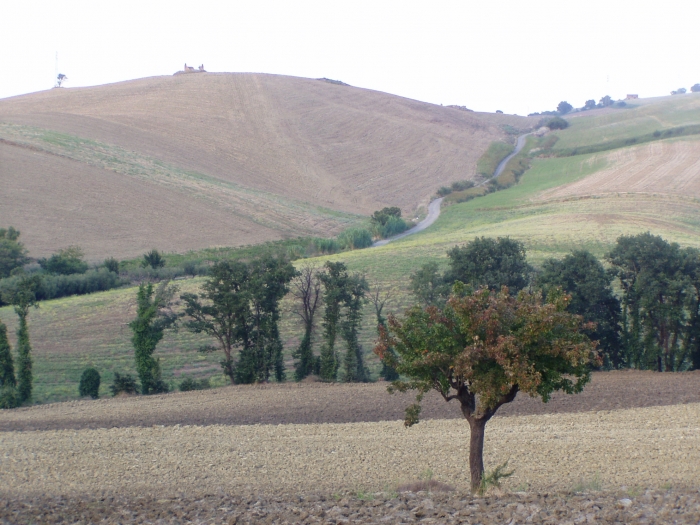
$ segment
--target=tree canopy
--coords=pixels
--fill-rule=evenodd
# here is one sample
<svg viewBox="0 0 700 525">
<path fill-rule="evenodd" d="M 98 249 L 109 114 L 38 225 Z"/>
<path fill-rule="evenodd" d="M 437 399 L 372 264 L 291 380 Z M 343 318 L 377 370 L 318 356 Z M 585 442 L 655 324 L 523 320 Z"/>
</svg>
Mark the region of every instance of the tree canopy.
<svg viewBox="0 0 700 525">
<path fill-rule="evenodd" d="M 533 294 L 523 291 L 513 297 L 505 287 L 496 292 L 484 287 L 471 294 L 465 294 L 465 287 L 459 283 L 444 307 L 412 307 L 402 319 L 389 315 L 388 329 L 382 331 L 374 352 L 406 379 L 393 382 L 389 391 L 418 390 L 417 403 L 407 409 L 405 424 L 410 426 L 418 422 L 421 397 L 430 390 L 436 390 L 446 401 L 459 400 L 463 414 L 470 424 L 470 466 L 472 491 L 480 488 L 483 472 L 483 445 L 485 424 L 502 405 L 513 401 L 519 391 L 548 402 L 553 392 L 560 390 L 570 394 L 580 392 L 590 378 L 590 365 L 600 363 L 595 344 L 583 332 L 592 327 L 584 323 L 581 317 L 567 312 L 570 297 L 561 293 L 551 293 L 545 303 L 540 293 Z"/>
<path fill-rule="evenodd" d="M 502 286 L 506 286 L 513 292 L 517 292 L 528 285 L 532 268 L 527 262 L 524 244 L 509 238 L 494 238 L 478 237 L 461 247 L 456 247 L 448 251 L 448 256 L 450 260 L 450 269 L 446 276 L 446 280 L 451 283 L 458 281 L 471 285 L 475 289 L 483 285 L 487 286 L 492 290 L 500 290 Z"/>
<path fill-rule="evenodd" d="M 20 268 L 30 260 L 27 257 L 27 251 L 19 240 L 20 232 L 12 227 L 7 228 L 0 228 L 0 278 L 9 277 L 14 269 Z"/>
<path fill-rule="evenodd" d="M 542 266 L 542 273 L 538 276 L 537 283 L 543 290 L 545 295 L 558 286 L 571 296 L 567 311 L 580 315 L 586 320 L 596 323 L 595 328 L 587 332 L 591 339 L 597 341 L 606 366 L 613 368 L 620 368 L 626 363 L 620 349 L 619 325 L 620 319 L 620 302 L 614 295 L 611 285 L 614 275 L 606 271 L 601 263 L 589 251 L 577 250 L 560 260 L 554 259 L 546 259 Z"/>
<path fill-rule="evenodd" d="M 58 275 L 84 274 L 88 269 L 88 264 L 83 261 L 84 254 L 81 248 L 76 245 L 60 250 L 47 259 L 46 257 L 38 260 L 39 265 L 48 273 Z"/>
<path fill-rule="evenodd" d="M 572 111 L 573 107 L 571 104 L 565 101 L 561 101 L 558 105 L 557 107 L 557 111 L 561 114 L 566 114 Z"/>
</svg>

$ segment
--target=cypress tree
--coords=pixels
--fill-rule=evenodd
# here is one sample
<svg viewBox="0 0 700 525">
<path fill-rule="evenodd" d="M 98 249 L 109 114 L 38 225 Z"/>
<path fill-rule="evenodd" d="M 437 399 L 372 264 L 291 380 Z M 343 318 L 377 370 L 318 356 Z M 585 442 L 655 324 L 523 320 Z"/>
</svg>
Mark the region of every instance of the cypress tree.
<svg viewBox="0 0 700 525">
<path fill-rule="evenodd" d="M 176 318 L 173 314 L 168 314 L 163 311 L 169 304 L 175 289 L 164 282 L 159 287 L 156 293 L 152 283 L 140 284 L 137 296 L 137 317 L 129 325 L 133 333 L 131 341 L 135 350 L 136 369 L 141 381 L 142 394 L 146 395 L 156 393 L 167 392 L 167 387 L 162 380 L 159 360 L 153 358 L 153 353 L 164 334 L 164 330 L 175 322 Z"/>
<path fill-rule="evenodd" d="M 369 380 L 369 373 L 365 366 L 362 348 L 358 339 L 358 334 L 362 318 L 362 308 L 366 301 L 366 294 L 368 286 L 363 276 L 353 275 L 346 279 L 346 291 L 344 303 L 346 309 L 345 316 L 342 326 L 342 333 L 347 345 L 347 350 L 344 362 L 345 367 L 344 382 L 365 382 Z"/>
<path fill-rule="evenodd" d="M 11 351 L 11 347 L 7 335 L 7 327 L 0 321 L 0 387 L 15 387 L 16 383 L 13 360 Z"/>
<path fill-rule="evenodd" d="M 326 262 L 325 267 L 327 271 L 319 275 L 324 288 L 323 296 L 325 307 L 323 320 L 324 342 L 320 352 L 320 368 L 319 375 L 323 381 L 336 381 L 339 364 L 335 346 L 338 335 L 341 318 L 341 306 L 346 299 L 348 274 L 345 264 L 341 262 Z"/>
<path fill-rule="evenodd" d="M 32 366 L 31 347 L 29 339 L 27 320 L 29 305 L 27 304 L 15 306 L 15 311 L 19 318 L 19 327 L 17 333 L 17 351 L 18 355 L 17 362 L 17 389 L 20 403 L 25 403 L 31 401 L 33 376 L 32 373 Z"/>
</svg>

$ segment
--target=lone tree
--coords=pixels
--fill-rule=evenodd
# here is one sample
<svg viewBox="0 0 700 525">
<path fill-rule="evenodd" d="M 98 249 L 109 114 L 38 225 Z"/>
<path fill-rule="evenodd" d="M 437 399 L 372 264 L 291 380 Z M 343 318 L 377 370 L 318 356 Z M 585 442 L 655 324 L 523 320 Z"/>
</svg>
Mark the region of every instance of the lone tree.
<svg viewBox="0 0 700 525">
<path fill-rule="evenodd" d="M 137 296 L 137 316 L 129 325 L 133 333 L 131 341 L 135 350 L 136 369 L 140 379 L 142 394 L 146 395 L 167 392 L 167 387 L 162 380 L 159 360 L 152 357 L 157 345 L 163 337 L 165 329 L 173 325 L 178 317 L 170 310 L 170 303 L 177 288 L 164 281 L 155 290 L 152 283 L 140 284 Z"/>
<path fill-rule="evenodd" d="M 294 354 L 295 360 L 295 379 L 299 381 L 312 374 L 318 374 L 319 363 L 317 358 L 313 355 L 312 339 L 315 326 L 315 314 L 321 302 L 321 283 L 318 276 L 318 271 L 313 266 L 307 265 L 300 268 L 297 275 L 291 282 L 291 292 L 297 303 L 295 311 L 303 323 L 304 329 L 304 335 L 298 349 Z"/>
<path fill-rule="evenodd" d="M 161 268 L 165 266 L 165 260 L 157 249 L 153 249 L 142 256 L 143 258 L 140 265 L 144 268 L 150 267 L 155 270 Z"/>
<path fill-rule="evenodd" d="M 541 295 L 522 291 L 514 298 L 505 287 L 498 293 L 482 287 L 472 294 L 465 295 L 465 286 L 458 282 L 445 308 L 416 306 L 407 311 L 403 320 L 389 315 L 389 329 L 382 332 L 374 352 L 408 379 L 394 381 L 388 392 L 418 390 L 416 404 L 407 408 L 405 425 L 410 426 L 418 422 L 422 397 L 431 390 L 436 390 L 446 401 L 459 400 L 463 414 L 469 423 L 471 435 L 469 457 L 472 492 L 480 489 L 484 470 L 483 455 L 485 425 L 502 405 L 513 401 L 520 390 L 547 403 L 554 391 L 578 394 L 590 379 L 590 365 L 600 363 L 595 344 L 582 331 L 591 327 L 583 323 L 582 317 L 566 312 L 570 297 L 553 291 L 545 302 Z M 393 358 L 388 348 L 394 348 L 397 356 Z"/>
</svg>

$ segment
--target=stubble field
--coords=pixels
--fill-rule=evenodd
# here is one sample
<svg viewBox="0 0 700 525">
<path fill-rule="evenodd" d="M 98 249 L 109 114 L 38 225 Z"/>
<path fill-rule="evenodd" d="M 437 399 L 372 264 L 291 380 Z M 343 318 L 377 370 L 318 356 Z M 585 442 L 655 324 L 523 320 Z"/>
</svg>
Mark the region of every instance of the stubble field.
<svg viewBox="0 0 700 525">
<path fill-rule="evenodd" d="M 397 418 L 409 399 L 389 397 L 382 385 L 300 385 L 227 388 L 206 392 L 45 405 L 0 414 L 0 482 L 6 503 L 0 507 L 0 517 L 14 523 L 35 516 L 48 523 L 71 511 L 73 521 L 137 522 L 186 523 L 268 522 L 273 523 L 417 522 L 426 519 L 457 523 L 507 523 L 505 516 L 528 518 L 535 523 L 563 523 L 565 518 L 630 523 L 667 513 L 674 518 L 664 522 L 691 523 L 698 494 L 700 454 L 700 374 L 663 374 L 625 372 L 596 374 L 585 395 L 556 397 L 548 406 L 523 397 L 488 423 L 485 453 L 487 470 L 507 460 L 514 473 L 499 491 L 486 498 L 468 496 L 468 425 L 458 415 L 458 407 L 429 396 L 424 421 L 407 430 Z M 422 479 L 447 483 L 457 490 L 451 494 L 403 493 L 402 485 Z"/>
</svg>

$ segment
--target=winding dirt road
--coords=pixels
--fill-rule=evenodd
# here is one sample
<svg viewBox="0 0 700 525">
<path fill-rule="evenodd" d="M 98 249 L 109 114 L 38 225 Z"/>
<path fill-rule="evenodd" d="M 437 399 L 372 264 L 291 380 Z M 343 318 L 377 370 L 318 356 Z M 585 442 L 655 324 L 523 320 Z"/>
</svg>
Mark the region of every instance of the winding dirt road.
<svg viewBox="0 0 700 525">
<path fill-rule="evenodd" d="M 432 201 L 429 205 L 427 217 L 412 228 L 402 233 L 395 236 L 377 241 L 371 247 L 376 247 L 383 246 L 391 242 L 424 230 L 430 226 L 436 221 L 440 214 L 440 208 L 443 198 L 439 198 Z"/>
<path fill-rule="evenodd" d="M 402 233 L 395 236 L 377 241 L 371 247 L 378 247 L 383 246 L 391 242 L 419 232 L 424 230 L 430 226 L 436 221 L 440 214 L 440 209 L 443 198 L 439 198 L 432 201 L 429 206 L 427 217 L 412 228 Z M 477 187 L 483 185 L 496 178 L 502 173 L 509 161 L 521 151 L 525 145 L 528 133 L 518 137 L 515 148 L 512 153 L 505 157 L 498 165 L 492 177 L 476 185 Z"/>
</svg>

